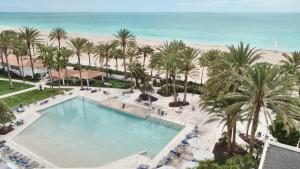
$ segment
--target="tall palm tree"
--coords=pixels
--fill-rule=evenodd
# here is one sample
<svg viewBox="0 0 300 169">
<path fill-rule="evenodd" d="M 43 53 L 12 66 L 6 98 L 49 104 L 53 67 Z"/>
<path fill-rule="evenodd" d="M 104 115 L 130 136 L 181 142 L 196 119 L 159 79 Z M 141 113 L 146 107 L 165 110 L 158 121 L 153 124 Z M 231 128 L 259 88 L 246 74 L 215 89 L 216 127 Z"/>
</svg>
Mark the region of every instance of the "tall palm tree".
<svg viewBox="0 0 300 169">
<path fill-rule="evenodd" d="M 279 66 L 272 66 L 268 64 L 264 63 L 259 63 L 254 66 L 245 76 L 241 76 L 242 79 L 241 84 L 238 89 L 234 92 L 226 94 L 225 97 L 229 99 L 232 99 L 235 103 L 227 107 L 228 110 L 239 109 L 244 113 L 247 117 L 252 119 L 251 135 L 250 140 L 250 154 L 253 154 L 254 148 L 254 144 L 255 136 L 259 122 L 259 118 L 261 113 L 265 113 L 265 117 L 271 118 L 270 111 L 266 110 L 268 109 L 272 110 L 276 112 L 278 116 L 285 120 L 283 124 L 294 125 L 293 119 L 300 120 L 300 101 L 298 97 L 292 93 L 297 91 L 297 87 L 293 81 L 293 76 L 284 72 Z"/>
<path fill-rule="evenodd" d="M 210 50 L 208 51 L 203 53 L 199 59 L 199 64 L 202 68 L 201 75 L 201 82 L 199 83 L 203 84 L 204 68 L 207 67 L 208 67 L 221 56 L 222 52 L 219 50 Z"/>
<path fill-rule="evenodd" d="M 76 37 L 78 38 L 71 39 L 69 43 L 68 43 L 72 48 L 74 53 L 77 55 L 78 59 L 79 71 L 81 84 L 81 88 L 83 88 L 82 73 L 81 65 L 80 60 L 81 55 L 87 42 L 88 42 L 87 39 Z"/>
<path fill-rule="evenodd" d="M 62 47 L 60 53 L 61 57 L 63 58 L 63 62 L 61 63 L 63 63 L 62 68 L 65 68 L 65 73 L 67 78 L 68 78 L 68 73 L 67 65 L 70 57 L 73 55 L 73 51 L 64 47 Z M 67 85 L 69 85 L 69 83 L 68 79 L 67 80 Z"/>
<path fill-rule="evenodd" d="M 135 78 L 135 86 L 138 87 L 139 87 L 139 79 L 144 78 L 146 75 L 143 68 L 142 69 L 142 65 L 136 60 L 132 62 L 128 65 L 128 69 L 130 73 L 131 83 L 131 92 L 133 92 L 134 85 L 133 84 L 133 78 Z"/>
<path fill-rule="evenodd" d="M 205 64 L 209 63 L 208 66 L 208 74 L 209 78 L 206 84 L 204 89 L 204 93 L 200 102 L 200 106 L 205 109 L 213 113 L 215 108 L 219 110 L 215 115 L 211 115 L 214 120 L 214 116 L 220 117 L 225 123 L 227 127 L 227 141 L 228 151 L 229 155 L 232 155 L 232 142 L 235 143 L 236 129 L 236 122 L 240 120 L 244 120 L 240 115 L 240 109 L 228 110 L 224 110 L 224 108 L 234 103 L 230 100 L 223 99 L 224 95 L 231 92 L 235 92 L 241 83 L 241 79 L 236 76 L 242 76 L 261 56 L 255 48 L 250 48 L 250 46 L 239 43 L 238 47 L 232 46 L 228 47 L 229 52 L 221 54 L 220 56 L 216 55 L 210 55 L 213 59 Z M 248 125 L 250 122 L 248 120 Z"/>
<path fill-rule="evenodd" d="M 88 55 L 89 65 L 91 68 L 91 56 L 90 56 L 94 51 L 94 44 L 95 43 L 91 42 L 88 41 L 85 46 L 84 50 Z"/>
<path fill-rule="evenodd" d="M 190 74 L 196 67 L 196 60 L 198 57 L 200 53 L 201 52 L 197 49 L 192 48 L 190 47 L 186 47 L 180 54 L 182 61 L 181 69 L 184 73 L 185 78 L 184 83 L 184 95 L 183 102 L 186 102 L 186 98 L 188 85 L 188 78 Z"/>
<path fill-rule="evenodd" d="M 118 65 L 118 60 L 122 58 L 122 50 L 117 48 L 113 48 L 111 51 L 111 56 L 112 54 L 113 59 L 115 59 L 115 67 L 117 71 L 119 66 Z"/>
<path fill-rule="evenodd" d="M 24 71 L 23 58 L 24 56 L 28 56 L 28 52 L 26 43 L 24 41 L 18 40 L 16 41 L 15 41 L 13 49 L 13 54 L 16 56 L 17 60 L 20 73 L 21 77 L 22 75 L 23 83 L 25 83 L 24 75 Z M 20 65 L 21 62 L 21 67 Z"/>
<path fill-rule="evenodd" d="M 295 83 L 297 83 L 299 87 L 300 85 L 300 52 L 295 51 L 290 54 L 285 53 L 285 54 L 282 55 L 285 57 L 285 60 L 281 60 L 281 63 L 283 63 L 285 68 L 287 72 L 293 75 L 294 75 Z M 299 98 L 300 96 L 300 86 L 299 88 Z"/>
<path fill-rule="evenodd" d="M 14 43 L 17 38 L 17 33 L 13 31 L 9 30 L 5 30 L 0 33 L 0 44 L 1 48 L 3 51 L 6 61 L 6 67 L 9 80 L 10 86 L 12 89 L 13 87 L 13 85 L 10 72 L 10 67 L 8 59 L 8 56 L 11 51 L 14 47 Z"/>
<path fill-rule="evenodd" d="M 47 68 L 48 76 L 49 74 L 50 84 L 51 90 L 53 90 L 53 84 L 52 69 L 54 69 L 55 65 L 55 56 L 56 50 L 53 46 L 46 44 L 48 45 L 44 45 L 40 44 L 39 46 L 38 44 L 38 51 L 39 55 L 38 57 L 43 60 L 43 63 L 46 68 Z M 59 81 L 60 79 L 60 71 L 59 73 Z"/>
<path fill-rule="evenodd" d="M 104 66 L 105 54 L 104 49 L 102 44 L 97 44 L 99 45 L 95 45 L 94 48 L 95 59 L 99 62 L 101 68 L 102 70 Z"/>
<path fill-rule="evenodd" d="M 126 57 L 129 58 L 129 64 L 131 64 L 134 60 L 138 59 L 139 55 L 140 55 L 140 51 L 138 47 L 135 45 L 131 45 L 127 48 L 126 53 Z"/>
<path fill-rule="evenodd" d="M 161 56 L 161 60 L 163 67 L 166 71 L 166 94 L 170 93 L 169 92 L 168 86 L 169 76 L 170 76 L 172 80 L 173 90 L 174 102 L 177 102 L 176 83 L 176 76 L 178 72 L 179 74 L 179 69 L 181 64 L 180 57 L 179 55 L 181 51 L 185 49 L 186 46 L 185 45 L 183 41 L 180 41 L 174 40 L 170 42 L 165 42 L 162 46 L 158 48 L 158 52 L 159 51 Z"/>
<path fill-rule="evenodd" d="M 145 68 L 145 63 L 147 56 L 153 54 L 154 50 L 151 46 L 147 45 L 145 46 L 144 46 L 138 49 L 141 51 L 139 52 L 143 54 L 143 68 Z"/>
<path fill-rule="evenodd" d="M 111 51 L 114 47 L 115 45 L 116 44 L 112 42 L 109 42 L 102 44 L 102 48 L 104 53 L 105 63 L 106 73 L 106 77 L 108 77 L 108 63 L 111 58 L 112 58 Z"/>
<path fill-rule="evenodd" d="M 24 28 L 20 29 L 20 38 L 24 40 L 25 40 L 26 44 L 27 44 L 28 52 L 30 59 L 32 71 L 33 76 L 34 78 L 34 74 L 35 74 L 33 65 L 31 49 L 31 45 L 39 41 L 40 39 L 38 38 L 42 35 L 40 33 L 37 29 L 30 27 L 22 27 Z"/>
<path fill-rule="evenodd" d="M 123 63 L 125 74 L 126 72 L 126 59 L 125 52 L 127 47 L 130 42 L 135 41 L 135 37 L 128 29 L 124 28 L 120 29 L 117 33 L 118 34 L 114 34 L 115 39 L 116 37 L 116 41 L 120 46 L 122 51 L 123 57 Z"/>
<path fill-rule="evenodd" d="M 60 52 L 61 46 L 61 41 L 66 39 L 68 38 L 67 33 L 64 29 L 65 28 L 58 27 L 57 28 L 53 28 L 51 32 L 49 33 L 49 37 L 51 41 L 57 41 L 58 43 L 58 48 Z"/>
</svg>

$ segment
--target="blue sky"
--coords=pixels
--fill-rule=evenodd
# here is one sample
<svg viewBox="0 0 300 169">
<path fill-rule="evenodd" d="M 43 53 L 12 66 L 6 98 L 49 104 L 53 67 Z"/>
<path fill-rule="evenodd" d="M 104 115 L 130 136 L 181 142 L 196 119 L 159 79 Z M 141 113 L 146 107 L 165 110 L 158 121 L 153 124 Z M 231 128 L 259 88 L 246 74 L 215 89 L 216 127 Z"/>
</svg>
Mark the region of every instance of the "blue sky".
<svg viewBox="0 0 300 169">
<path fill-rule="evenodd" d="M 11 11 L 9 12 L 20 11 L 27 11 L 31 12 L 40 11 L 54 11 L 82 11 L 105 12 L 111 11 L 128 12 L 135 12 L 142 11 L 147 12 L 164 11 L 181 12 L 185 11 L 196 12 L 206 11 L 215 12 L 276 12 L 300 12 L 300 0 L 0 0 L 0 11 L 2 12 Z"/>
</svg>

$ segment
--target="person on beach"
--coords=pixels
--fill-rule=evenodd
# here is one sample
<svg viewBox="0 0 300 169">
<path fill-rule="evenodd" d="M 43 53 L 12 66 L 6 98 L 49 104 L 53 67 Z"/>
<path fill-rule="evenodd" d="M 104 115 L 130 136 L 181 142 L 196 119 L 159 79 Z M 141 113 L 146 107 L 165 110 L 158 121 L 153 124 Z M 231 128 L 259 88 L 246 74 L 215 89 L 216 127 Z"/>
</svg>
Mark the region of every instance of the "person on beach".
<svg viewBox="0 0 300 169">
<path fill-rule="evenodd" d="M 125 107 L 125 103 L 123 101 L 122 108 L 123 110 Z"/>
</svg>

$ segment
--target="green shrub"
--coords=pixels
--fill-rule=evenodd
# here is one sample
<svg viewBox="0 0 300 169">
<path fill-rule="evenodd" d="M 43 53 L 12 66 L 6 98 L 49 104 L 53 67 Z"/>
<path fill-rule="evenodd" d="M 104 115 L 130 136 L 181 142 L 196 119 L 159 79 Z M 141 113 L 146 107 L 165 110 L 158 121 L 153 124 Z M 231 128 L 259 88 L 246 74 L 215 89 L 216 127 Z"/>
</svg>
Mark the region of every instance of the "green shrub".
<svg viewBox="0 0 300 169">
<path fill-rule="evenodd" d="M 281 119 L 277 117 L 273 122 L 273 125 L 270 125 L 269 128 L 272 135 L 281 143 L 293 146 L 296 146 L 300 138 L 300 132 L 294 127 L 288 127 L 286 130 L 285 126 L 286 127 Z"/>
</svg>

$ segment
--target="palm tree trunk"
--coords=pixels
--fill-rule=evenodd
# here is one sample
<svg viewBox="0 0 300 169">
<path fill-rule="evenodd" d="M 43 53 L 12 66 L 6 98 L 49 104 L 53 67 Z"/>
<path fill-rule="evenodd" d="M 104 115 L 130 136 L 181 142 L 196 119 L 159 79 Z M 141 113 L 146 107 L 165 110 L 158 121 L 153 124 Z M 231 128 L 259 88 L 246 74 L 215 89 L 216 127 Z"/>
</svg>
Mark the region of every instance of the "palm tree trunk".
<svg viewBox="0 0 300 169">
<path fill-rule="evenodd" d="M 106 56 L 106 64 L 105 62 L 106 68 L 106 76 L 108 79 L 108 56 Z"/>
<path fill-rule="evenodd" d="M 30 43 L 27 43 L 28 49 L 28 53 L 30 58 L 32 73 L 32 77 L 34 77 L 34 73 L 35 75 L 34 70 L 32 58 L 31 49 L 30 51 L 31 46 Z"/>
<path fill-rule="evenodd" d="M 150 74 L 152 78 L 153 76 L 153 68 L 151 68 L 151 73 Z"/>
<path fill-rule="evenodd" d="M 118 70 L 118 59 L 117 58 L 115 59 L 116 63 L 116 70 Z"/>
<path fill-rule="evenodd" d="M 22 72 L 20 66 L 20 61 L 18 56 L 16 55 L 17 62 L 20 75 L 20 76 L 24 77 L 22 75 Z M 24 78 L 23 79 L 23 83 L 25 83 Z"/>
<path fill-rule="evenodd" d="M 68 79 L 69 81 L 68 75 L 68 71 L 66 67 L 65 72 L 67 80 L 67 86 L 69 86 L 69 84 Z"/>
<path fill-rule="evenodd" d="M 260 105 L 260 103 L 257 103 L 255 111 L 253 115 L 252 124 L 250 139 L 250 155 L 253 155 L 254 149 L 255 134 L 257 129 L 259 117 Z"/>
<path fill-rule="evenodd" d="M 8 55 L 6 50 L 4 50 L 4 54 L 6 59 L 7 73 L 8 74 L 9 82 L 12 89 L 13 87 L 10 71 L 10 66 L 8 60 Z"/>
<path fill-rule="evenodd" d="M 169 93 L 168 79 L 168 74 L 169 76 L 168 70 L 166 70 L 166 95 L 170 94 Z"/>
<path fill-rule="evenodd" d="M 52 73 L 48 66 L 47 67 L 47 71 L 49 75 L 50 83 L 50 89 L 53 90 L 53 82 Z"/>
<path fill-rule="evenodd" d="M 60 70 L 60 66 L 58 64 L 58 74 L 59 78 L 58 82 L 59 88 L 59 94 L 61 91 L 61 82 L 60 84 L 61 79 L 60 72 L 61 74 Z"/>
<path fill-rule="evenodd" d="M 131 80 L 131 92 L 133 92 L 133 78 L 132 73 L 130 74 Z"/>
<path fill-rule="evenodd" d="M 231 156 L 233 154 L 232 147 L 232 128 L 230 124 L 230 116 L 227 116 L 227 147 L 229 156 Z"/>
<path fill-rule="evenodd" d="M 187 92 L 188 85 L 187 87 L 188 83 L 188 73 L 186 70 L 185 76 L 185 80 L 184 84 L 185 82 L 184 89 L 184 95 L 183 102 L 186 102 Z"/>
<path fill-rule="evenodd" d="M 23 56 L 20 56 L 21 60 L 21 69 L 23 82 L 25 83 L 24 72 L 23 60 Z"/>
<path fill-rule="evenodd" d="M 201 79 L 200 84 L 203 84 L 203 80 L 204 72 L 204 66 L 203 66 L 201 74 Z"/>
<path fill-rule="evenodd" d="M 88 53 L 89 65 L 91 68 L 91 64 L 90 53 Z"/>
<path fill-rule="evenodd" d="M 139 84 L 139 79 L 137 78 L 135 78 L 136 82 L 136 86 L 138 90 L 139 88 L 140 85 Z"/>
<path fill-rule="evenodd" d="M 235 145 L 236 141 L 236 122 L 233 127 L 233 132 L 232 143 L 234 143 Z"/>
<path fill-rule="evenodd" d="M 126 69 L 126 65 L 125 52 L 125 47 L 123 44 L 122 48 L 123 60 L 124 71 L 126 75 L 127 70 Z"/>
<path fill-rule="evenodd" d="M 5 72 L 5 67 L 3 55 L 3 51 L 1 49 L 0 53 L 1 59 L 2 63 L 1 61 L 2 68 Z"/>
<path fill-rule="evenodd" d="M 145 65 L 146 57 L 148 55 L 144 54 L 143 65 L 143 70 L 145 67 Z"/>
<path fill-rule="evenodd" d="M 82 72 L 80 71 L 82 71 L 81 67 L 80 58 L 80 53 L 77 53 L 78 59 L 79 69 L 80 81 L 81 89 L 83 89 L 83 85 L 82 76 Z"/>
<path fill-rule="evenodd" d="M 173 92 L 174 98 L 174 102 L 177 102 L 177 98 L 176 87 L 176 80 L 175 76 L 177 75 L 173 74 L 172 77 L 172 79 L 173 83 L 172 81 L 173 85 Z"/>
</svg>

